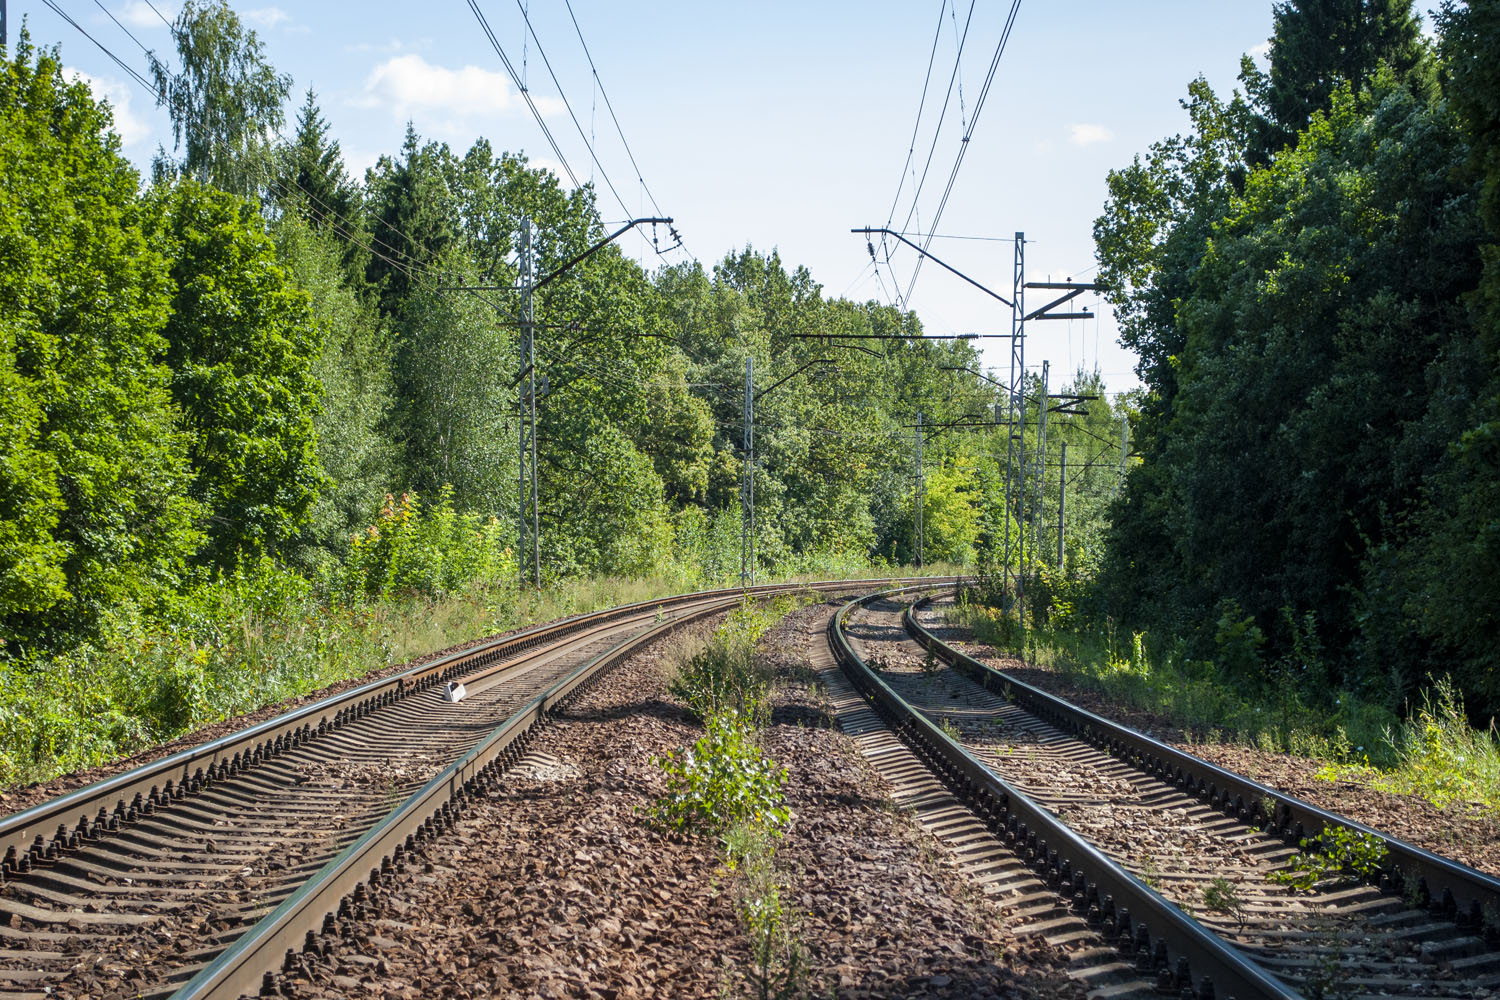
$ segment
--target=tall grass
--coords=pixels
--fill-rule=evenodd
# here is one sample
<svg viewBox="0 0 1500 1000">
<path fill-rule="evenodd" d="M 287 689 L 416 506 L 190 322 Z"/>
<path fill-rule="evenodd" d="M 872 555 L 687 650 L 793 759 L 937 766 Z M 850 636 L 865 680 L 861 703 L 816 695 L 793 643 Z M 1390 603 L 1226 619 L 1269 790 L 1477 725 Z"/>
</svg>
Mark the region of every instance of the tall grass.
<svg viewBox="0 0 1500 1000">
<path fill-rule="evenodd" d="M 130 604 L 116 609 L 104 638 L 62 652 L 0 659 L 0 789 L 102 764 L 232 717 L 469 640 L 563 617 L 693 590 L 693 582 L 675 568 L 653 577 L 572 579 L 547 583 L 540 592 L 518 587 L 507 552 L 465 555 L 471 577 L 453 576 L 455 562 L 413 528 L 404 530 L 444 568 L 423 568 L 398 550 L 388 556 L 407 580 L 431 580 L 433 593 L 387 583 L 396 576 L 373 564 L 367 542 L 352 585 L 349 566 L 337 568 L 336 577 L 316 583 L 266 561 L 233 577 L 207 583 L 150 612 Z M 475 541 L 435 505 L 437 527 L 453 536 L 452 546 Z M 849 566 L 838 577 L 859 577 L 906 570 Z M 484 540 L 484 526 L 467 526 L 477 540 Z M 403 516 L 399 501 L 386 518 Z"/>
<path fill-rule="evenodd" d="M 1489 730 L 1476 730 L 1467 721 L 1460 694 L 1447 678 L 1436 680 L 1405 719 L 1346 690 L 1333 693 L 1331 706 L 1313 703 L 1291 683 L 1235 683 L 1215 661 L 1189 659 L 1178 643 L 1163 649 L 1142 632 L 1119 635 L 1112 630 L 1028 628 L 1024 636 L 1014 620 L 986 606 L 962 603 L 947 614 L 950 620 L 970 628 L 977 640 L 1051 670 L 1071 684 L 1095 692 L 1111 702 L 1158 716 L 1180 730 L 1187 741 L 1235 741 L 1270 752 L 1284 752 L 1325 762 L 1318 773 L 1325 778 L 1356 779 L 1390 791 L 1422 797 L 1441 807 L 1453 801 L 1477 802 L 1500 810 L 1500 734 L 1492 720 Z M 1238 639 L 1226 633 L 1220 640 L 1226 645 Z M 1245 654 L 1230 648 L 1225 659 Z"/>
</svg>

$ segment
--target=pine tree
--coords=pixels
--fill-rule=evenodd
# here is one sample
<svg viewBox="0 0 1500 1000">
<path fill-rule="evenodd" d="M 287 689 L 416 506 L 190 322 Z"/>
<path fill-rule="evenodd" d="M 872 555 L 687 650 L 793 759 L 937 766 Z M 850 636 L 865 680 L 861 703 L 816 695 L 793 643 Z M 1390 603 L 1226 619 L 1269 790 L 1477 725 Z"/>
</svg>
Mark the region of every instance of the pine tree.
<svg viewBox="0 0 1500 1000">
<path fill-rule="evenodd" d="M 356 203 L 357 192 L 346 172 L 339 142 L 329 138 L 329 126 L 318 105 L 314 90 L 309 88 L 297 119 L 296 133 L 292 141 L 279 150 L 277 176 L 279 190 L 274 193 L 285 210 L 293 207 L 316 226 L 329 222 L 343 228 L 354 222 L 351 216 Z"/>
</svg>

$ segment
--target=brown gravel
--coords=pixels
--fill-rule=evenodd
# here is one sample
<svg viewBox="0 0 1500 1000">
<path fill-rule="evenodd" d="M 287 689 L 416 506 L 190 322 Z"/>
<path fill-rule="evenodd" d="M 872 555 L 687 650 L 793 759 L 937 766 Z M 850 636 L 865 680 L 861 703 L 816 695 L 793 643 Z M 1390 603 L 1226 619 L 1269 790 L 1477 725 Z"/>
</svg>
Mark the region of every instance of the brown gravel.
<svg viewBox="0 0 1500 1000">
<path fill-rule="evenodd" d="M 1112 701 L 1103 694 L 1050 667 L 1026 663 L 973 640 L 971 630 L 925 616 L 922 623 L 950 645 L 1023 682 L 1067 700 L 1080 707 L 1160 739 L 1184 751 L 1302 799 L 1311 804 L 1397 836 L 1416 845 L 1491 874 L 1500 874 L 1500 814 L 1475 804 L 1453 803 L 1441 810 L 1421 797 L 1385 792 L 1355 780 L 1329 780 L 1315 776 L 1324 762 L 1239 745 L 1201 742 L 1167 718 Z"/>
<path fill-rule="evenodd" d="M 381 894 L 353 937 L 293 977 L 290 992 L 298 997 L 712 997 L 745 995 L 748 946 L 734 907 L 736 876 L 722 868 L 716 842 L 657 832 L 642 815 L 664 784 L 650 757 L 692 742 L 701 731 L 664 689 L 669 657 L 655 648 L 614 670 L 538 737 L 525 763 L 511 772 L 502 791 L 478 804 L 453 834 L 427 849 L 427 870 L 417 863 L 399 888 Z M 851 997 L 1080 997 L 1081 990 L 1047 967 L 1038 946 L 1017 944 L 935 856 L 934 842 L 891 809 L 884 785 L 842 735 L 827 728 L 822 702 L 809 687 L 810 670 L 796 643 L 805 643 L 805 615 L 828 613 L 819 605 L 794 615 L 766 639 L 782 677 L 765 748 L 789 769 L 788 800 L 794 818 L 776 853 L 787 905 L 808 958 L 808 995 Z"/>
</svg>

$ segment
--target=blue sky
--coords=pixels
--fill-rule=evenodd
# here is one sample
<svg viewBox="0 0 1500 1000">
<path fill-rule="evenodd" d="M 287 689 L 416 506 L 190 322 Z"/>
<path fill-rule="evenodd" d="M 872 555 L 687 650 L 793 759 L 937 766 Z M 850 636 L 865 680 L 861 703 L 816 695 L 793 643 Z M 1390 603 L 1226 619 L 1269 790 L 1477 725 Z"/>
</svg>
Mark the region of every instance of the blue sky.
<svg viewBox="0 0 1500 1000">
<path fill-rule="evenodd" d="M 706 267 L 734 248 L 778 249 L 788 266 L 806 265 L 829 294 L 893 301 L 910 279 L 913 254 L 899 251 L 876 278 L 856 226 L 885 224 L 904 176 L 895 222 L 907 218 L 914 184 L 906 165 L 940 2 L 703 4 L 663 0 L 648 5 L 573 0 L 573 10 L 649 191 Z M 1088 278 L 1093 264 L 1091 225 L 1104 202 L 1106 173 L 1186 123 L 1177 102 L 1201 73 L 1223 94 L 1233 87 L 1241 54 L 1263 45 L 1271 29 L 1270 0 L 1029 3 L 1021 6 L 931 248 L 932 252 L 1007 295 L 1012 255 L 1011 234 L 1025 231 L 1029 279 Z M 292 111 L 312 85 L 353 172 L 398 149 L 407 119 L 424 135 L 465 150 L 478 135 L 551 167 L 557 164 L 466 1 L 270 4 L 244 0 L 235 7 L 260 36 L 275 67 L 293 77 Z M 479 0 L 504 52 L 518 68 L 575 174 L 597 182 L 605 220 L 653 213 L 596 87 L 563 0 Z M 36 41 L 62 43 L 63 58 L 115 104 L 126 153 L 144 167 L 159 142 L 172 146 L 167 118 L 104 54 L 39 0 L 9 0 L 13 38 L 24 16 Z M 910 228 L 929 228 L 1011 5 L 976 1 L 957 78 Z M 1134 386 L 1133 357 L 1114 343 L 1115 328 L 1104 306 L 1099 321 L 1031 325 L 1027 361 L 1050 360 L 1054 373 L 1098 365 L 1112 391 Z M 929 264 L 908 299 L 930 333 L 1007 331 L 1010 310 Z M 106 7 L 147 48 L 172 56 L 167 28 L 145 0 L 57 0 L 59 6 L 120 57 L 145 71 L 142 49 L 103 12 Z M 920 176 L 970 6 L 942 6 L 942 24 L 913 169 Z M 521 5 L 529 5 L 530 21 L 566 97 L 624 205 L 608 191 L 525 28 Z M 1003 341 L 985 342 L 987 364 L 1008 364 Z M 659 260 L 642 239 L 624 245 L 649 267 Z M 167 0 L 151 0 L 170 19 L 177 9 Z"/>
</svg>

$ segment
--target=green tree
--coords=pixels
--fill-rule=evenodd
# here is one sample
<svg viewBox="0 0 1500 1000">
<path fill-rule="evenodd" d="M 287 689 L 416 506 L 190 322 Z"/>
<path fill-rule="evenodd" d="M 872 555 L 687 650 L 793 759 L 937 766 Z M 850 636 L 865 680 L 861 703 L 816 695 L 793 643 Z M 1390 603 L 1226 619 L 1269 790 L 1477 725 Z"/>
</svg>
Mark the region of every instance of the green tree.
<svg viewBox="0 0 1500 1000">
<path fill-rule="evenodd" d="M 275 197 L 284 210 L 293 208 L 316 225 L 330 225 L 347 238 L 356 222 L 353 217 L 360 193 L 346 174 L 340 144 L 329 137 L 329 127 L 317 103 L 314 91 L 309 88 L 303 105 L 298 114 L 295 136 L 277 150 Z"/>
<path fill-rule="evenodd" d="M 186 0 L 172 28 L 181 70 L 173 74 L 163 62 L 152 55 L 151 68 L 159 105 L 166 108 L 173 122 L 174 152 L 182 150 L 182 159 L 173 162 L 163 153 L 158 154 L 158 174 L 177 172 L 247 198 L 259 198 L 274 171 L 274 148 L 267 134 L 279 132 L 285 120 L 283 106 L 292 88 L 290 76 L 278 75 L 265 58 L 263 46 L 254 31 L 246 28 L 226 0 Z"/>
<path fill-rule="evenodd" d="M 1293 140 L 1309 123 L 1314 112 L 1327 108 L 1335 91 L 1342 85 L 1358 96 L 1367 91 L 1382 66 L 1425 92 L 1433 81 L 1419 19 L 1413 11 L 1411 0 L 1288 0 L 1274 4 L 1269 74 L 1262 74 L 1248 58 L 1242 63 L 1242 79 L 1259 113 L 1250 149 L 1250 160 L 1260 165 Z"/>
<path fill-rule="evenodd" d="M 274 227 L 278 256 L 292 281 L 308 295 L 312 318 L 322 340 L 311 369 L 321 389 L 321 404 L 314 416 L 317 457 L 328 479 L 311 510 L 304 562 L 326 559 L 344 552 L 351 532 L 371 522 L 380 497 L 398 486 L 398 451 L 387 435 L 393 401 L 391 334 L 372 303 L 363 299 L 342 264 L 345 247 L 341 239 L 294 214 L 283 216 Z"/>
<path fill-rule="evenodd" d="M 366 176 L 366 195 L 371 225 L 367 280 L 376 291 L 383 315 L 400 316 L 405 301 L 423 274 L 456 243 L 461 212 L 449 179 L 456 173 L 452 155 L 446 145 L 423 141 L 409 122 L 399 159 L 383 155 Z"/>
<path fill-rule="evenodd" d="M 317 461 L 314 426 L 321 390 L 313 369 L 322 342 L 305 293 L 296 288 L 279 262 L 256 207 L 243 199 L 185 179 L 153 192 L 158 244 L 171 259 L 172 315 L 164 331 L 173 393 L 189 435 L 193 477 L 191 495 L 203 507 L 206 542 L 200 557 L 207 565 L 228 569 L 262 552 L 277 554 L 302 530 L 323 477 Z"/>
<path fill-rule="evenodd" d="M 109 607 L 180 583 L 196 538 L 190 522 L 196 506 L 183 495 L 189 472 L 161 357 L 170 286 L 166 262 L 143 234 L 136 173 L 120 154 L 108 106 L 93 100 L 85 84 L 64 82 L 57 50 L 37 50 L 23 30 L 11 59 L 0 64 L 0 208 L 0 380 L 6 399 L 0 410 L 0 640 L 55 642 L 88 631 Z"/>
<path fill-rule="evenodd" d="M 424 285 L 413 288 L 396 321 L 393 430 L 400 448 L 407 484 L 431 496 L 450 484 L 461 510 L 504 516 L 515 509 L 517 444 L 513 382 L 517 366 L 513 333 L 499 323 L 494 306 L 473 294 Z M 456 263 L 445 270 L 464 275 L 465 268 Z"/>
<path fill-rule="evenodd" d="M 1440 13 L 1441 47 L 1450 81 L 1446 92 L 1461 121 L 1469 144 L 1468 174 L 1480 183 L 1480 214 L 1485 226 L 1484 244 L 1479 248 L 1484 267 L 1478 290 L 1466 299 L 1475 339 L 1455 361 L 1486 380 L 1433 476 L 1427 504 L 1419 516 L 1423 538 L 1403 553 L 1382 552 L 1379 566 L 1400 580 L 1402 567 L 1410 568 L 1409 591 L 1424 598 L 1403 603 L 1401 621 L 1414 623 L 1434 649 L 1430 661 L 1434 670 L 1452 670 L 1461 683 L 1470 709 L 1481 716 L 1500 712 L 1500 672 L 1493 654 L 1493 634 L 1500 621 L 1500 440 L 1500 232 L 1500 4 L 1494 0 L 1473 0 L 1465 5 L 1446 3 Z"/>
</svg>

